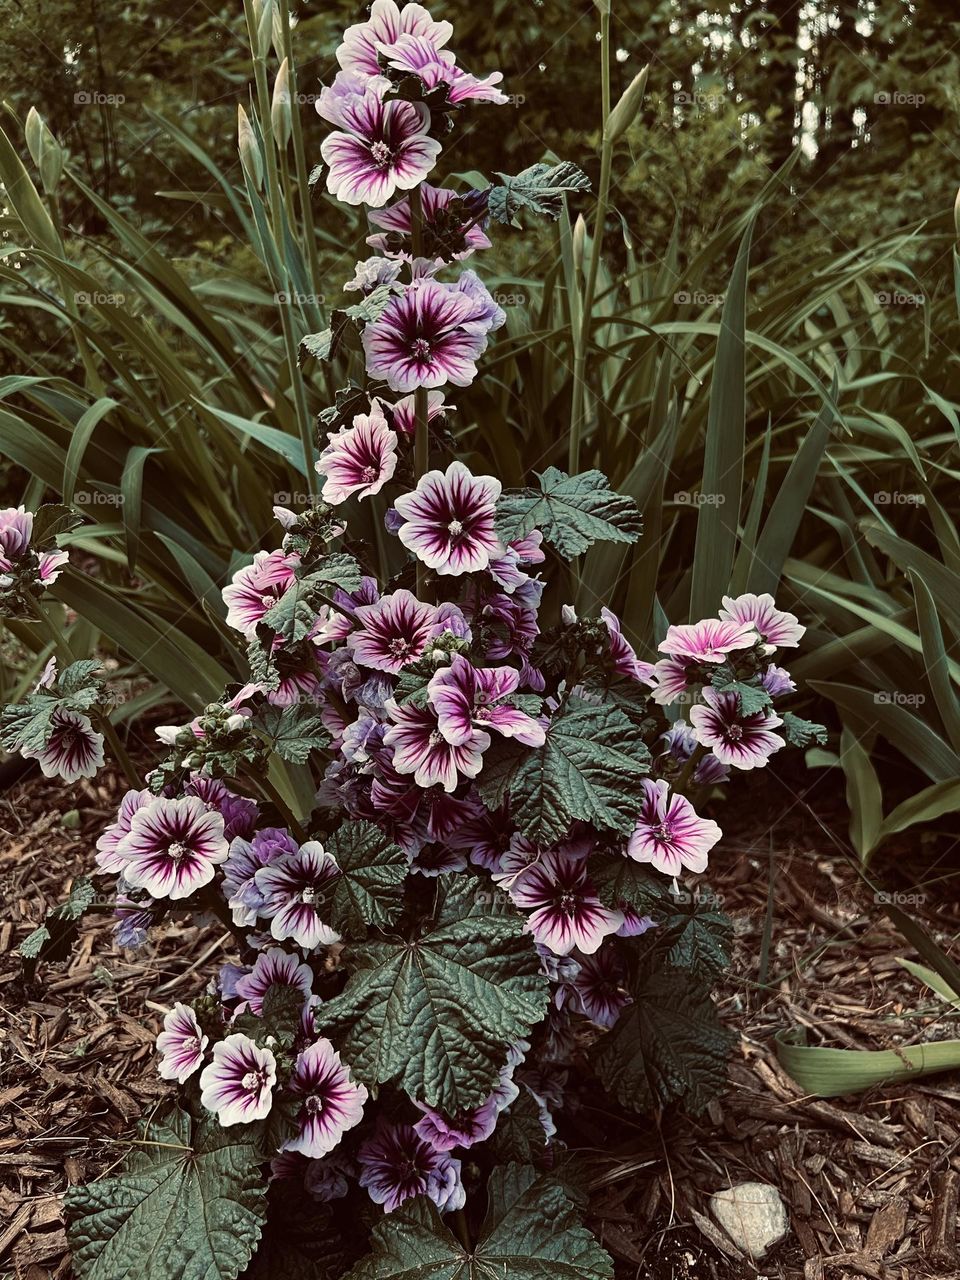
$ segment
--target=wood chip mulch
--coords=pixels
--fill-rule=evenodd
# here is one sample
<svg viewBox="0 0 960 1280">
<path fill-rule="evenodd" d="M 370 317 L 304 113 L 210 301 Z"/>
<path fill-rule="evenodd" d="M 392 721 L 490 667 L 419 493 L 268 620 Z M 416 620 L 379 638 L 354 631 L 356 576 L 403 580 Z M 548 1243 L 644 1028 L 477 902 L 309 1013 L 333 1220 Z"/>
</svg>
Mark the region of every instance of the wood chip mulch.
<svg viewBox="0 0 960 1280">
<path fill-rule="evenodd" d="M 727 1093 L 699 1120 L 669 1115 L 659 1123 L 640 1117 L 618 1150 L 597 1155 L 590 1222 L 616 1260 L 618 1280 L 840 1280 L 960 1280 L 956 1211 L 960 1186 L 960 1073 L 944 1074 L 831 1101 L 805 1097 L 776 1061 L 775 1035 L 804 1028 L 809 1042 L 838 1047 L 884 1049 L 960 1035 L 954 1012 L 897 964 L 897 957 L 917 958 L 852 868 L 838 771 L 824 770 L 812 788 L 771 774 L 714 815 L 731 834 L 714 860 L 708 880 L 737 931 L 732 972 L 717 994 L 724 1020 L 739 1033 Z M 166 1007 L 197 992 L 213 971 L 224 939 L 218 930 L 172 924 L 137 953 L 117 950 L 105 917 L 86 919 L 70 961 L 43 967 L 36 982 L 25 985 L 16 948 L 49 908 L 64 900 L 74 876 L 93 867 L 93 842 L 113 812 L 118 788 L 101 779 L 72 788 L 73 812 L 60 817 L 63 793 L 33 773 L 0 798 L 0 887 L 6 907 L 0 927 L 0 1277 L 47 1280 L 71 1275 L 59 1199 L 65 1187 L 101 1176 L 121 1162 L 136 1119 L 171 1093 L 155 1072 L 153 1044 Z M 906 906 L 946 947 L 960 932 L 960 895 L 953 880 L 960 864 L 949 832 L 934 841 L 894 844 L 877 867 L 887 883 L 922 900 Z M 790 1216 L 790 1236 L 757 1265 L 748 1260 L 709 1215 L 710 1194 L 743 1181 L 762 1181 L 777 1187 Z M 769 901 L 771 905 L 767 973 L 759 969 Z"/>
</svg>

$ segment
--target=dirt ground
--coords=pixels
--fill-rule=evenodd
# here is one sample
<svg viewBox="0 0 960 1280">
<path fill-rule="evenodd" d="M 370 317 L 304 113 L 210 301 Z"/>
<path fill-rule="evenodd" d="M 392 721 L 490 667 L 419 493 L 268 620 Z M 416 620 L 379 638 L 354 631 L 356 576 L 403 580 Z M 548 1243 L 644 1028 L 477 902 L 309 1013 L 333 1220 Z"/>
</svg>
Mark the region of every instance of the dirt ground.
<svg viewBox="0 0 960 1280">
<path fill-rule="evenodd" d="M 898 965 L 898 956 L 916 956 L 876 905 L 854 871 L 845 831 L 842 779 L 835 769 L 783 779 L 771 770 L 741 786 L 740 797 L 716 815 L 729 833 L 711 864 L 710 882 L 737 929 L 733 969 L 717 994 L 723 1017 L 739 1035 L 727 1092 L 700 1121 L 673 1115 L 657 1124 L 640 1118 L 617 1149 L 587 1153 L 592 1180 L 591 1224 L 617 1262 L 622 1280 L 825 1280 L 861 1276 L 882 1280 L 960 1280 L 955 1240 L 960 1164 L 960 1074 L 942 1075 L 829 1102 L 806 1097 L 778 1065 L 773 1038 L 787 1029 L 804 1027 L 812 1044 L 881 1049 L 953 1036 L 950 1010 Z M 31 773 L 0 797 L 0 885 L 6 907 L 0 927 L 0 1276 L 47 1280 L 71 1274 L 59 1202 L 65 1186 L 98 1177 L 120 1162 L 136 1118 L 170 1093 L 155 1072 L 153 1042 L 166 1007 L 196 992 L 214 968 L 225 937 L 219 930 L 171 925 L 138 952 L 121 952 L 112 945 L 110 923 L 101 917 L 83 923 L 79 945 L 66 963 L 45 966 L 36 982 L 25 986 L 15 948 L 48 908 L 63 900 L 74 876 L 92 867 L 93 842 L 113 809 L 117 781 L 108 776 L 72 789 L 73 810 L 62 816 L 63 792 Z M 945 947 L 960 933 L 960 893 L 953 878 L 960 863 L 951 832 L 893 846 L 878 869 L 888 887 L 920 900 L 909 905 Z M 784 1199 L 792 1225 L 789 1237 L 755 1268 L 709 1218 L 709 1194 L 743 1180 L 772 1183 Z M 770 914 L 767 972 L 760 968 L 768 903 Z"/>
</svg>

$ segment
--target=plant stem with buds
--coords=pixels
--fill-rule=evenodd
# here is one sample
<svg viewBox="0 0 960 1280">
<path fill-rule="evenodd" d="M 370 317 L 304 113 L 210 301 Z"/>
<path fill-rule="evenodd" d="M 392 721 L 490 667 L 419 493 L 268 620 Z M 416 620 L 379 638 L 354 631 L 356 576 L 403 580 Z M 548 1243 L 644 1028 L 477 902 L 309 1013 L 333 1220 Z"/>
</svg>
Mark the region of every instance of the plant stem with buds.
<svg viewBox="0 0 960 1280">
<path fill-rule="evenodd" d="M 414 393 L 415 423 L 414 458 L 414 478 L 416 484 L 429 468 L 429 437 L 428 414 L 429 397 L 426 387 L 417 386 Z M 412 274 L 416 261 L 423 255 L 423 215 L 421 191 L 419 185 L 410 191 Z M 418 557 L 416 564 L 418 598 L 423 598 L 426 576 L 426 567 Z"/>
</svg>

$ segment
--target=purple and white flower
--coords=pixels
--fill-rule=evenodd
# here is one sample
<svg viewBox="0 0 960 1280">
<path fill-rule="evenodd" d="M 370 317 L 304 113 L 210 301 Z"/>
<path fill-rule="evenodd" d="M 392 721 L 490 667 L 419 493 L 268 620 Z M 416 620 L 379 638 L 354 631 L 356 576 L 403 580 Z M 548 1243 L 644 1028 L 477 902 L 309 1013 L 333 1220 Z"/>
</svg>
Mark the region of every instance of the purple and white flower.
<svg viewBox="0 0 960 1280">
<path fill-rule="evenodd" d="M 358 628 L 350 638 L 349 643 L 355 663 L 395 675 L 422 656 L 432 635 L 437 619 L 437 608 L 419 601 L 409 590 L 402 589 L 384 596 L 376 603 L 362 606 L 356 610 Z"/>
<path fill-rule="evenodd" d="M 499 480 L 491 476 L 475 476 L 458 460 L 450 463 L 445 472 L 434 470 L 422 475 L 415 491 L 397 497 L 395 508 L 404 521 L 399 530 L 400 541 L 438 575 L 457 575 L 486 569 L 492 557 L 502 554 L 502 546 L 495 532 L 495 509 L 502 487 Z"/>
<path fill-rule="evenodd" d="M 711 749 L 714 755 L 723 763 L 744 770 L 766 766 L 770 756 L 785 745 L 784 739 L 772 731 L 783 723 L 780 717 L 766 710 L 747 715 L 742 714 L 736 692 L 721 693 L 707 685 L 702 692 L 705 705 L 693 706 L 688 715 L 700 744 Z"/>
<path fill-rule="evenodd" d="M 413 774 L 416 785 L 425 788 L 438 784 L 449 792 L 453 791 L 462 779 L 476 777 L 482 766 L 482 753 L 491 745 L 489 734 L 472 728 L 465 740 L 456 745 L 447 741 L 440 729 L 436 713 L 429 707 L 417 707 L 408 702 L 400 706 L 391 698 L 384 705 L 393 723 L 384 736 L 384 745 L 393 748 L 393 769 L 400 774 Z"/>
<path fill-rule="evenodd" d="M 407 393 L 419 388 L 438 388 L 449 382 L 459 386 L 468 386 L 477 375 L 476 361 L 486 348 L 488 333 L 502 324 L 506 316 L 479 281 L 469 292 L 456 285 L 443 284 L 429 277 L 422 277 L 410 283 L 401 294 L 392 296 L 378 317 L 366 325 L 362 336 L 368 375 L 384 379 L 392 390 Z"/>
<path fill-rule="evenodd" d="M 266 1118 L 270 1111 L 273 1091 L 277 1077 L 275 1057 L 269 1048 L 262 1048 L 243 1033 L 234 1033 L 214 1045 L 212 1062 L 203 1069 L 200 1079 L 202 1105 L 216 1114 L 223 1127 L 239 1123 L 249 1123 Z"/>
<path fill-rule="evenodd" d="M 411 232 L 410 196 L 404 196 L 388 207 L 372 211 L 369 215 L 370 224 L 381 229 L 381 233 L 367 236 L 367 244 L 384 254 L 391 254 L 392 235 L 407 238 Z M 461 199 L 454 191 L 433 186 L 425 182 L 420 187 L 424 228 L 428 236 L 443 239 L 446 220 L 444 214 L 451 202 Z M 452 256 L 463 260 L 475 251 L 491 247 L 491 242 L 477 223 L 462 233 L 464 248 Z M 450 233 L 453 238 L 459 234 L 459 229 L 452 225 Z M 401 256 L 410 255 L 401 249 Z"/>
<path fill-rule="evenodd" d="M 393 423 L 394 429 L 409 436 L 414 436 L 416 427 L 415 394 L 406 395 L 389 407 Z M 446 404 L 442 391 L 431 390 L 428 395 L 427 421 L 429 425 L 437 418 L 454 411 L 454 406 Z"/>
<path fill-rule="evenodd" d="M 256 886 L 265 900 L 261 913 L 271 919 L 271 934 L 278 942 L 290 938 L 307 949 L 338 942 L 341 936 L 322 920 L 323 908 L 329 901 L 333 883 L 339 875 L 337 864 L 318 841 L 309 841 L 301 846 L 297 852 L 284 854 L 269 865 L 257 871 L 255 875 Z"/>
<path fill-rule="evenodd" d="M 258 1016 L 262 1015 L 265 996 L 272 986 L 288 987 L 299 992 L 305 1004 L 312 992 L 313 974 L 309 965 L 301 961 L 297 955 L 278 948 L 269 948 L 258 954 L 252 970 L 237 981 L 234 990 L 237 997 L 244 1001 L 243 1007 Z"/>
<path fill-rule="evenodd" d="M 224 864 L 223 894 L 232 913 L 234 923 L 242 927 L 253 926 L 264 905 L 264 898 L 256 883 L 256 873 L 285 853 L 296 853 L 299 846 L 286 830 L 281 828 L 264 828 L 254 834 L 251 839 L 235 838 L 230 844 L 228 857 Z"/>
<path fill-rule="evenodd" d="M 631 1002 L 624 986 L 626 974 L 615 946 L 607 945 L 600 948 L 594 955 L 582 957 L 579 970 L 571 984 L 579 1008 L 590 1021 L 609 1028 L 614 1026 L 622 1009 Z"/>
<path fill-rule="evenodd" d="M 685 797 L 671 790 L 668 781 L 645 779 L 641 783 L 644 795 L 643 803 L 636 826 L 627 843 L 626 854 L 635 861 L 651 864 L 666 875 L 677 876 L 686 868 L 693 872 L 701 872 L 706 869 L 709 852 L 723 835 L 718 823 L 700 817 Z"/>
<path fill-rule="evenodd" d="M 321 1158 L 334 1149 L 346 1131 L 356 1126 L 361 1120 L 368 1093 L 364 1085 L 352 1082 L 350 1072 L 329 1040 L 322 1037 L 298 1055 L 288 1087 L 300 1104 L 296 1120 L 298 1127 L 297 1135 L 284 1144 L 284 1150 L 296 1152 L 312 1158 Z"/>
<path fill-rule="evenodd" d="M 663 641 L 659 644 L 659 651 L 669 656 L 697 663 L 722 663 L 731 652 L 752 648 L 759 637 L 752 621 L 705 619 L 696 623 L 670 626 Z"/>
<path fill-rule="evenodd" d="M 218 811 L 208 811 L 199 797 L 191 796 L 178 799 L 157 798 L 132 814 L 129 830 L 117 847 L 116 856 L 124 862 L 123 875 L 131 886 L 144 888 L 154 898 L 183 899 L 213 880 L 217 865 L 226 860 L 230 848 L 224 834 L 224 819 Z"/>
<path fill-rule="evenodd" d="M 336 433 L 328 433 L 328 444 L 315 464 L 316 470 L 326 477 L 321 496 L 327 502 L 337 506 L 355 493 L 361 500 L 378 492 L 394 474 L 397 463 L 397 435 L 388 425 L 379 402 L 374 398 L 369 414 L 354 415 L 352 427 L 343 427 Z"/>
<path fill-rule="evenodd" d="M 201 1066 L 208 1039 L 201 1029 L 192 1007 L 176 1001 L 172 1010 L 164 1016 L 164 1029 L 157 1037 L 156 1046 L 160 1059 L 158 1070 L 161 1077 L 182 1084 Z"/>
<path fill-rule="evenodd" d="M 129 832 L 133 815 L 140 809 L 152 803 L 155 797 L 149 789 L 138 790 L 130 789 L 124 795 L 119 806 L 116 819 L 105 829 L 96 842 L 96 862 L 101 871 L 109 873 L 120 873 L 125 865 L 124 859 L 117 852 L 122 840 Z"/>
<path fill-rule="evenodd" d="M 476 728 L 494 729 L 503 736 L 515 738 L 525 745 L 535 747 L 543 745 L 546 735 L 542 725 L 524 712 L 502 700 L 517 691 L 519 684 L 519 672 L 513 667 L 476 668 L 461 655 L 455 653 L 449 667 L 443 668 L 433 676 L 428 685 L 428 699 L 436 713 L 438 726 L 446 741 L 454 745 L 461 745 L 469 741 Z"/>
<path fill-rule="evenodd" d="M 230 585 L 223 589 L 222 596 L 228 608 L 226 623 L 249 638 L 255 637 L 257 625 L 268 612 L 295 582 L 297 558 L 286 554 L 281 550 L 257 552 L 251 565 L 244 567 L 235 574 Z"/>
<path fill-rule="evenodd" d="M 381 1204 L 387 1213 L 393 1212 L 408 1200 L 421 1195 L 427 1195 L 442 1213 L 463 1208 L 466 1198 L 460 1175 L 460 1162 L 443 1152 L 437 1151 L 408 1124 L 392 1124 L 382 1121 L 373 1137 L 359 1147 L 358 1158 L 361 1170 L 359 1181 L 375 1203 Z"/>
<path fill-rule="evenodd" d="M 523 1052 L 515 1047 L 509 1053 L 507 1064 L 501 1070 L 498 1083 L 489 1096 L 477 1107 L 449 1118 L 444 1113 L 421 1102 L 414 1103 L 423 1114 L 414 1126 L 416 1133 L 436 1151 L 448 1152 L 456 1148 L 469 1148 L 488 1139 L 494 1132 L 500 1115 L 509 1108 L 519 1095 L 519 1089 L 513 1079 L 514 1072 L 522 1060 Z M 529 1045 L 523 1041 L 523 1049 L 529 1049 Z"/>
<path fill-rule="evenodd" d="M 45 777 L 59 777 L 70 784 L 82 778 L 93 778 L 104 763 L 104 736 L 94 729 L 91 720 L 84 714 L 58 705 L 51 718 L 47 740 L 42 748 L 20 748 L 23 758 L 37 760 Z"/>
<path fill-rule="evenodd" d="M 407 190 L 417 186 L 431 171 L 442 148 L 440 142 L 429 136 L 430 112 L 423 104 L 400 100 L 382 101 L 378 88 L 369 84 L 359 85 L 350 73 L 340 72 L 334 88 L 322 90 L 317 108 L 322 117 L 340 127 L 325 138 L 321 146 L 321 156 L 328 166 L 326 189 L 338 199 L 350 205 L 365 204 L 376 207 L 386 204 L 398 189 Z"/>
<path fill-rule="evenodd" d="M 721 619 L 753 625 L 765 644 L 778 648 L 797 647 L 806 629 L 793 614 L 777 609 L 774 599 L 769 593 L 758 594 L 746 593 L 734 598 L 725 595 L 719 615 Z"/>
<path fill-rule="evenodd" d="M 632 646 L 623 635 L 620 621 L 615 614 L 604 606 L 600 616 L 607 629 L 610 653 L 613 659 L 615 673 L 630 679 L 645 683 L 652 683 L 655 668 L 653 664 L 638 659 Z"/>
<path fill-rule="evenodd" d="M 343 69 L 364 77 L 377 79 L 382 75 L 379 59 L 380 45 L 392 44 L 405 34 L 427 37 L 434 48 L 442 48 L 452 35 L 453 25 L 446 21 L 435 21 L 424 7 L 417 3 L 406 4 L 402 7 L 394 0 L 373 0 L 369 18 L 363 22 L 348 27 L 336 52 L 337 61 Z"/>
<path fill-rule="evenodd" d="M 616 932 L 623 924 L 623 913 L 604 907 L 588 878 L 584 861 L 550 850 L 510 884 L 509 894 L 516 905 L 531 912 L 527 925 L 535 940 L 557 955 L 567 955 L 576 947 L 586 955 L 597 951 L 605 937 Z"/>
<path fill-rule="evenodd" d="M 447 101 L 456 106 L 468 101 L 489 102 L 499 106 L 510 100 L 497 86 L 503 79 L 502 73 L 494 72 L 481 79 L 457 66 L 454 53 L 439 47 L 429 36 L 405 33 L 389 44 L 385 42 L 379 46 L 379 52 L 393 70 L 419 77 L 428 92 L 442 85 L 447 88 Z"/>
</svg>

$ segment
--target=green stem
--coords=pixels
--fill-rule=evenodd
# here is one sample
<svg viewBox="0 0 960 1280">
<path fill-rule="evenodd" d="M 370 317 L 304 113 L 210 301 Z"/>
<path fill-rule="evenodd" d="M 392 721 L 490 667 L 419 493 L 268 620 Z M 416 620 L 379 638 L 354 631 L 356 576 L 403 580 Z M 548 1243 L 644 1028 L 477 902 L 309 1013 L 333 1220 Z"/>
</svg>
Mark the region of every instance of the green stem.
<svg viewBox="0 0 960 1280">
<path fill-rule="evenodd" d="M 288 0 L 280 0 L 280 8 L 283 37 L 284 54 L 288 61 L 289 85 L 291 100 L 292 138 L 303 228 L 303 233 L 314 294 L 320 296 L 320 271 L 308 173 L 298 99 L 296 68 L 293 55 Z"/>
<path fill-rule="evenodd" d="M 570 437 L 569 441 L 568 468 L 571 475 L 579 471 L 581 443 L 587 408 L 586 365 L 592 315 L 611 181 L 613 146 L 607 135 L 607 125 L 611 104 L 610 50 L 610 13 L 608 4 L 601 7 L 601 78 L 602 98 L 601 163 L 600 182 L 595 212 L 594 227 L 580 321 L 580 330 L 576 337 Z"/>
<path fill-rule="evenodd" d="M 313 434 L 297 357 L 297 345 L 293 331 L 291 295 L 293 287 L 283 250 L 284 240 L 283 198 L 277 162 L 277 150 L 274 139 L 266 61 L 259 51 L 251 1 L 244 0 L 254 67 L 258 106 L 265 153 L 272 233 L 279 261 L 283 264 L 284 278 L 274 283 L 285 300 L 278 302 L 285 350 L 299 433 L 304 452 L 307 485 L 312 498 L 319 492 L 317 475 L 313 467 Z"/>
<path fill-rule="evenodd" d="M 673 792 L 683 793 L 701 759 L 708 753 L 707 748 L 698 743 L 672 787 Z"/>
<path fill-rule="evenodd" d="M 252 782 L 274 805 L 283 816 L 285 822 L 299 843 L 305 843 L 307 839 L 305 830 L 286 804 L 279 792 L 266 774 L 259 775 L 250 770 L 249 775 Z"/>
<path fill-rule="evenodd" d="M 429 396 L 426 388 L 418 386 L 415 390 L 414 399 L 415 414 L 414 473 L 415 484 L 429 469 L 429 433 L 428 416 Z M 414 264 L 423 252 L 423 216 L 421 190 L 416 186 L 410 192 L 411 234 L 411 252 Z M 426 567 L 418 557 L 416 564 L 418 598 L 423 599 L 426 580 Z"/>
</svg>

